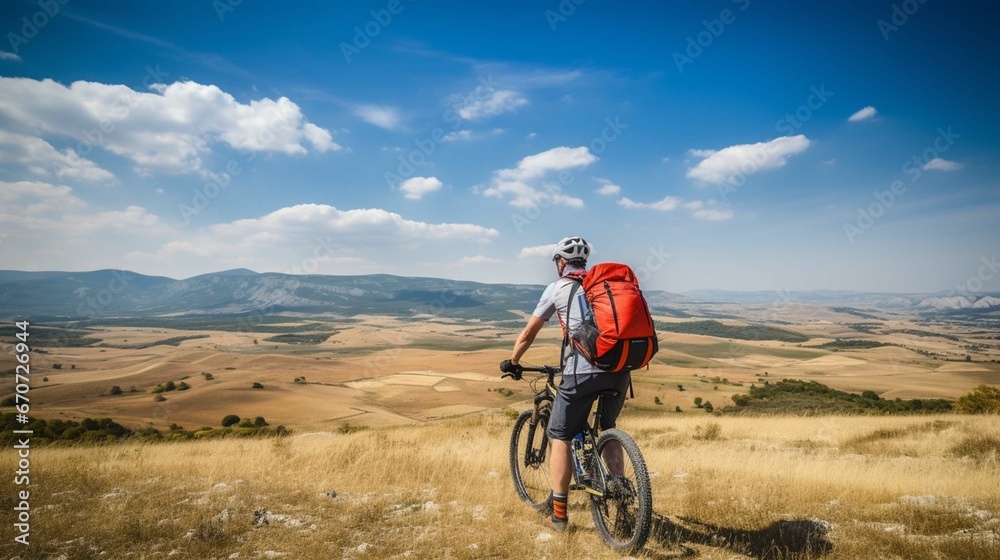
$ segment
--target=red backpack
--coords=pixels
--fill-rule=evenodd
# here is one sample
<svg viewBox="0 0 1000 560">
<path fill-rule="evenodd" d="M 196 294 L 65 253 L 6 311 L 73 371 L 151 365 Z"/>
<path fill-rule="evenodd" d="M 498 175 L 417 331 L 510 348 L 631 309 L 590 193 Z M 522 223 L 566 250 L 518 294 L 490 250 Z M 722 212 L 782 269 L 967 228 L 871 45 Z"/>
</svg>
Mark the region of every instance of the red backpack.
<svg viewBox="0 0 1000 560">
<path fill-rule="evenodd" d="M 658 350 L 658 342 L 652 318 L 633 271 L 626 264 L 604 263 L 593 266 L 586 274 L 569 276 L 579 281 L 592 312 L 589 321 L 585 320 L 577 332 L 567 339 L 567 344 L 572 344 L 589 363 L 608 372 L 630 371 L 646 366 Z M 567 316 L 569 317 L 577 286 L 573 286 Z"/>
</svg>

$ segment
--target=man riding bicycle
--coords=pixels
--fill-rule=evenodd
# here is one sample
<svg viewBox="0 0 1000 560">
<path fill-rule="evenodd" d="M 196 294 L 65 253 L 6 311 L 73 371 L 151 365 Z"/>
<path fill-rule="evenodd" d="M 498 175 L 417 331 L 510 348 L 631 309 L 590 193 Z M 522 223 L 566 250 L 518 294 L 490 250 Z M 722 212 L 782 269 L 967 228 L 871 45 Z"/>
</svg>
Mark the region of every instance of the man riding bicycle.
<svg viewBox="0 0 1000 560">
<path fill-rule="evenodd" d="M 527 324 L 517 339 L 510 359 L 502 362 L 499 369 L 519 379 L 521 374 L 519 362 L 547 321 L 556 313 L 563 328 L 564 342 L 562 349 L 562 379 L 555 398 L 547 431 L 552 444 L 550 469 L 552 478 L 551 515 L 546 517 L 545 525 L 557 531 L 565 531 L 569 525 L 566 506 L 572 470 L 570 441 L 585 427 L 588 415 L 599 392 L 613 389 L 619 393 L 616 399 L 602 399 L 601 430 L 614 428 L 631 381 L 630 372 L 609 373 L 593 365 L 583 358 L 569 341 L 588 317 L 589 306 L 580 287 L 580 278 L 585 274 L 591 246 L 582 237 L 567 237 L 557 243 L 553 255 L 559 279 L 547 286 Z M 622 448 L 617 445 L 608 445 L 602 455 L 612 471 L 620 471 Z"/>
</svg>

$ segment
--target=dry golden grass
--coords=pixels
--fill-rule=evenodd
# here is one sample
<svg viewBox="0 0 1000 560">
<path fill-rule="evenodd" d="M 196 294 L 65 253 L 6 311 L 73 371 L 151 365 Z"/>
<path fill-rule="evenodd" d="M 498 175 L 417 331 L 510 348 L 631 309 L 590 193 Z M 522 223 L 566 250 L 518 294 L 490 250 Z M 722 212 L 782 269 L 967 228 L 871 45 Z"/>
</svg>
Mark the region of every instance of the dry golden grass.
<svg viewBox="0 0 1000 560">
<path fill-rule="evenodd" d="M 0 546 L 3 557 L 84 559 L 109 558 L 618 558 L 595 533 L 583 496 L 571 496 L 570 516 L 575 529 L 568 535 L 550 535 L 541 528 L 538 515 L 516 499 L 508 473 L 507 451 L 513 411 L 493 410 L 481 414 L 408 427 L 366 429 L 344 433 L 304 433 L 281 439 L 196 441 L 170 444 L 128 444 L 83 448 L 37 448 L 32 450 L 32 544 L 27 548 L 6 539 Z M 653 476 L 655 534 L 637 558 L 803 558 L 996 559 L 1000 551 L 1000 418 L 963 416 L 901 417 L 734 418 L 670 413 L 655 415 L 630 409 L 623 415 L 620 426 L 636 436 Z M 14 490 L 10 477 L 4 477 L 0 506 L 12 512 Z M 16 459 L 11 449 L 1 451 L 0 470 L 11 474 Z"/>
</svg>

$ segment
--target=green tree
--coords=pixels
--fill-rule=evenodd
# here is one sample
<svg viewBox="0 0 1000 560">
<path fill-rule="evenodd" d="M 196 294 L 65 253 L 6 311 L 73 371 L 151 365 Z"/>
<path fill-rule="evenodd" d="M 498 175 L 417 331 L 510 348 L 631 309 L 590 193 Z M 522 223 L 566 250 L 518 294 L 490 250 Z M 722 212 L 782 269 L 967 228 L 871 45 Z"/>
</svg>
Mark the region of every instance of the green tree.
<svg viewBox="0 0 1000 560">
<path fill-rule="evenodd" d="M 713 412 L 714 408 L 710 401 L 705 401 L 703 405 L 703 409 L 707 412 L 709 413 Z"/>
<path fill-rule="evenodd" d="M 702 408 L 703 404 L 703 400 L 702 397 L 695 397 L 694 400 L 695 407 L 700 408 Z"/>
<path fill-rule="evenodd" d="M 222 420 L 221 425 L 224 427 L 229 427 L 238 424 L 241 420 L 239 416 L 234 414 L 230 414 L 225 416 Z"/>
</svg>

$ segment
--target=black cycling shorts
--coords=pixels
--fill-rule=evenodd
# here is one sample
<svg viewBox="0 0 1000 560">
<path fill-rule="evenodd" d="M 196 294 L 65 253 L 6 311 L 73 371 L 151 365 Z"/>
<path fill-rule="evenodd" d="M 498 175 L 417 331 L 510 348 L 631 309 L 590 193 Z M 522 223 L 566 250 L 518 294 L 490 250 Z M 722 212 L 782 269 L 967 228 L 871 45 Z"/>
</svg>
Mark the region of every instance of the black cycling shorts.
<svg viewBox="0 0 1000 560">
<path fill-rule="evenodd" d="M 583 373 L 563 376 L 554 401 L 547 431 L 550 438 L 565 441 L 569 441 L 583 429 L 599 392 L 611 389 L 618 390 L 618 398 L 604 400 L 604 407 L 601 412 L 601 430 L 615 428 L 617 418 L 623 407 L 630 381 L 630 372 L 615 373 L 601 372 L 599 373 Z"/>
</svg>

